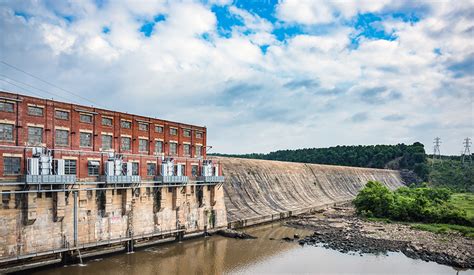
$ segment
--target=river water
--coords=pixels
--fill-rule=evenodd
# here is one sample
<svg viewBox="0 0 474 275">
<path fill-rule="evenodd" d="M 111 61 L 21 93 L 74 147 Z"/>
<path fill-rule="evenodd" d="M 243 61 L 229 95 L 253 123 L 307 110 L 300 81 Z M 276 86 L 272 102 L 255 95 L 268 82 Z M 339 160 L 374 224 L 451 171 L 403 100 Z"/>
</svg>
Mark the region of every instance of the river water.
<svg viewBox="0 0 474 275">
<path fill-rule="evenodd" d="M 172 243 L 155 246 L 140 250 L 130 254 L 118 254 L 88 261 L 83 266 L 75 265 L 45 269 L 33 272 L 33 274 L 62 274 L 66 275 L 81 274 L 185 274 L 258 274 L 290 273 L 333 274 L 461 274 L 474 274 L 474 270 L 458 271 L 450 267 L 408 258 L 400 253 L 389 253 L 389 255 L 358 255 L 344 254 L 333 250 L 311 246 L 301 246 L 296 243 L 281 241 L 282 237 L 292 237 L 295 233 L 304 236 L 313 233 L 307 230 L 289 228 L 278 223 L 245 229 L 246 232 L 259 238 L 248 240 L 238 240 L 216 236 L 187 240 L 180 243 Z"/>
</svg>

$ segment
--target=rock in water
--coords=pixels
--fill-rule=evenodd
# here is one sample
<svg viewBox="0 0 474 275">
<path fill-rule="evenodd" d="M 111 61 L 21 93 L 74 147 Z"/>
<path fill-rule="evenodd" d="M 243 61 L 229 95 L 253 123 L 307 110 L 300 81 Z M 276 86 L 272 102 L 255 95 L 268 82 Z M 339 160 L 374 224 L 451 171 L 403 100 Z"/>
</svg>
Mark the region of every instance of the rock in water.
<svg viewBox="0 0 474 275">
<path fill-rule="evenodd" d="M 239 239 L 255 239 L 257 238 L 246 233 L 234 230 L 229 229 L 225 229 L 223 230 L 219 230 L 215 233 L 217 234 L 225 237 Z"/>
</svg>

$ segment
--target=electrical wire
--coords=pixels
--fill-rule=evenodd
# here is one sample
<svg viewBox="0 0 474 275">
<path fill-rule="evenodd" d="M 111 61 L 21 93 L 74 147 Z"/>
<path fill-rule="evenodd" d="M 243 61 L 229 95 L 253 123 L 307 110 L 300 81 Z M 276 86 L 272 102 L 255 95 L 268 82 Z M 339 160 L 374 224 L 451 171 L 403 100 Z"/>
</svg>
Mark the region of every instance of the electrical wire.
<svg viewBox="0 0 474 275">
<path fill-rule="evenodd" d="M 55 88 L 60 90 L 89 102 L 95 105 L 101 107 L 105 107 L 91 100 L 79 95 L 75 93 L 60 87 L 50 82 L 32 74 L 21 69 L 2 60 L 0 60 L 0 64 L 1 63 L 9 67 L 25 74 L 40 81 L 49 85 Z"/>
<path fill-rule="evenodd" d="M 10 84 L 11 85 L 15 86 L 29 93 L 39 97 L 44 97 L 44 96 L 31 91 L 27 89 L 25 89 L 25 88 L 15 84 L 16 83 L 9 82 L 9 81 L 4 79 L 0 79 L 0 81 L 2 81 Z"/>
<path fill-rule="evenodd" d="M 48 91 L 34 86 L 29 84 L 12 78 L 2 74 L 0 74 L 0 76 L 1 76 L 12 81 L 19 83 L 26 86 L 40 91 L 44 93 L 46 93 L 55 97 L 58 97 L 63 99 L 69 102 L 70 101 L 71 101 L 70 99 L 59 95 Z M 3 81 L 11 84 L 16 86 L 17 87 L 24 89 L 25 88 L 20 87 L 9 81 L 5 80 L 3 80 Z M 41 97 L 45 97 L 44 96 L 36 94 L 34 94 Z M 76 104 L 78 104 L 75 102 L 71 102 Z"/>
</svg>

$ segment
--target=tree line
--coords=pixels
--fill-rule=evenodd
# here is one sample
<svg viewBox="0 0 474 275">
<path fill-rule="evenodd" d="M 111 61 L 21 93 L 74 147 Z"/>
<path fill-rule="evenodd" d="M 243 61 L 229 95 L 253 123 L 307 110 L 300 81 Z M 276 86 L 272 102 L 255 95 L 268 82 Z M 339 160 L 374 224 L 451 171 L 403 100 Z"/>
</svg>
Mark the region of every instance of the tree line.
<svg viewBox="0 0 474 275">
<path fill-rule="evenodd" d="M 423 144 L 416 142 L 411 145 L 402 144 L 392 145 L 368 145 L 346 146 L 338 146 L 326 148 L 309 148 L 290 150 L 280 150 L 264 154 L 255 153 L 247 154 L 222 154 L 216 153 L 208 155 L 221 156 L 284 161 L 323 164 L 360 167 L 378 168 L 405 169 L 413 171 L 420 179 L 424 181 L 428 180 L 429 168 L 427 164 L 427 158 Z"/>
</svg>

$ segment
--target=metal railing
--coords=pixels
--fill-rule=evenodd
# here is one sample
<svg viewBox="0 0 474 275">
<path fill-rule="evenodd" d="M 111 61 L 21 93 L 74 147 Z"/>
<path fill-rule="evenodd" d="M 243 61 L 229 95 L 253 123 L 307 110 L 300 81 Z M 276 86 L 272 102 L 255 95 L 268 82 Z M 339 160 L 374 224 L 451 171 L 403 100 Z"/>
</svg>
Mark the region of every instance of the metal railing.
<svg viewBox="0 0 474 275">
<path fill-rule="evenodd" d="M 189 181 L 189 177 L 187 176 L 156 176 L 155 179 L 157 182 L 165 184 L 173 184 L 186 183 Z"/>
<path fill-rule="evenodd" d="M 76 181 L 76 176 L 74 175 L 24 175 L 23 177 L 23 181 L 27 184 L 74 184 Z"/>
<path fill-rule="evenodd" d="M 37 257 L 50 255 L 64 252 L 69 251 L 75 251 L 79 249 L 86 249 L 90 248 L 97 247 L 122 243 L 133 240 L 138 240 L 155 237 L 162 236 L 171 235 L 180 232 L 184 232 L 186 229 L 171 229 L 167 230 L 162 230 L 146 233 L 144 233 L 130 237 L 122 237 L 112 239 L 104 240 L 99 240 L 95 242 L 91 242 L 82 244 L 74 245 L 65 244 L 65 247 L 50 250 L 35 252 L 24 254 L 19 254 L 12 256 L 0 257 L 0 263 L 5 263 L 20 260 Z"/>
<path fill-rule="evenodd" d="M 141 177 L 136 175 L 132 176 L 121 175 L 119 176 L 111 176 L 105 175 L 107 176 L 100 176 L 100 181 L 102 181 L 106 183 L 125 183 L 123 184 L 130 183 L 137 183 L 141 182 Z"/>
<path fill-rule="evenodd" d="M 225 180 L 224 176 L 201 176 L 197 177 L 197 182 L 208 183 L 221 183 L 225 181 Z"/>
</svg>

